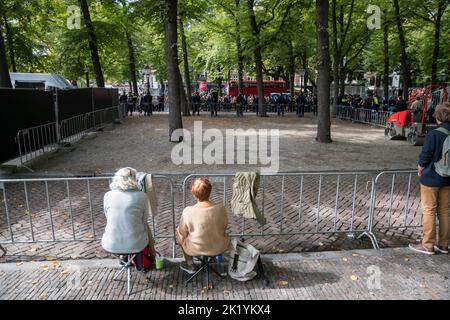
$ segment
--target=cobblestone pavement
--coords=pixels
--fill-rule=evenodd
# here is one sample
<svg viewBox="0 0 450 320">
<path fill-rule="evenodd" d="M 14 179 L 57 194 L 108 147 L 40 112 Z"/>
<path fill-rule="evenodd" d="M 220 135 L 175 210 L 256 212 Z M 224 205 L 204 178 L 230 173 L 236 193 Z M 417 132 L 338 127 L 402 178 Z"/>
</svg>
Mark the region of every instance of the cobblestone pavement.
<svg viewBox="0 0 450 320">
<path fill-rule="evenodd" d="M 107 300 L 137 299 L 148 300 L 269 300 L 350 299 L 450 299 L 450 260 L 447 255 L 423 256 L 403 248 L 397 249 L 365 250 L 338 252 L 269 255 L 263 257 L 264 268 L 270 283 L 266 288 L 260 278 L 243 284 L 228 278 L 221 280 L 214 276 L 212 290 L 206 290 L 205 278 L 200 277 L 186 287 L 184 283 L 186 276 L 178 267 L 179 260 L 168 262 L 166 268 L 161 271 L 152 271 L 145 276 L 140 273 L 132 272 L 132 295 L 127 297 L 125 276 L 116 281 L 112 280 L 118 267 L 118 260 L 92 260 L 59 262 L 55 261 L 41 262 L 10 263 L 0 264 L 0 300 L 20 299 L 33 300 L 92 300 L 96 299 Z M 225 262 L 221 267 L 226 268 Z"/>
<path fill-rule="evenodd" d="M 262 228 L 256 221 L 229 215 L 230 232 L 234 234 L 252 234 L 248 241 L 265 253 L 361 249 L 373 247 L 368 238 L 354 239 L 367 228 L 370 204 L 371 176 L 366 174 L 355 176 L 324 176 L 284 177 L 263 177 L 257 200 L 259 208 L 263 209 L 267 222 Z M 0 243 L 10 242 L 12 234 L 15 244 L 4 244 L 9 254 L 0 261 L 43 260 L 50 256 L 61 260 L 103 258 L 108 257 L 101 248 L 99 241 L 103 233 L 106 221 L 103 212 L 103 195 L 108 189 L 108 179 L 90 180 L 83 179 L 74 181 L 21 182 L 5 183 L 3 187 L 4 195 L 0 211 Z M 409 175 L 400 175 L 395 178 L 393 189 L 391 175 L 380 179 L 378 187 L 374 225 L 381 247 L 403 246 L 420 236 L 420 228 L 396 229 L 392 227 L 421 226 L 421 211 L 417 177 L 412 177 L 411 187 L 408 188 Z M 159 213 L 151 222 L 157 241 L 157 250 L 166 256 L 172 256 L 173 244 L 173 228 L 179 221 L 183 208 L 182 177 L 172 176 L 175 186 L 174 202 L 175 218 L 172 214 L 172 201 L 168 180 L 156 178 Z M 214 201 L 226 203 L 230 213 L 232 177 L 227 177 L 224 183 L 222 178 L 213 180 Z M 193 204 L 188 191 L 186 205 Z M 182 255 L 177 249 L 177 257 Z M 262 232 L 265 236 L 259 237 Z"/>
</svg>

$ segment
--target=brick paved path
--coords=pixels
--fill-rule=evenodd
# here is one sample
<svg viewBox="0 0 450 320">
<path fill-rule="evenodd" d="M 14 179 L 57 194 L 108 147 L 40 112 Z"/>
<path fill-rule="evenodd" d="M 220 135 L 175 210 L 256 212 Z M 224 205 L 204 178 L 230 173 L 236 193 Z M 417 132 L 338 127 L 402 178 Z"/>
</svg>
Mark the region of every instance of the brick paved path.
<svg viewBox="0 0 450 320">
<path fill-rule="evenodd" d="M 339 177 L 339 194 L 337 194 L 338 176 L 322 176 L 286 177 L 283 184 L 282 177 L 264 177 L 257 199 L 259 207 L 263 209 L 268 222 L 263 228 L 255 221 L 229 215 L 231 233 L 239 234 L 244 230 L 246 234 L 263 234 L 283 233 L 288 235 L 280 236 L 250 237 L 248 241 L 265 253 L 336 250 L 341 249 L 372 248 L 368 238 L 357 240 L 350 236 L 352 230 L 366 230 L 370 204 L 371 176 L 362 174 L 357 177 L 343 175 Z M 105 225 L 102 202 L 104 193 L 108 190 L 108 179 L 96 180 L 64 181 L 5 183 L 4 189 L 7 201 L 3 198 L 0 208 L 0 242 L 11 241 L 11 232 L 16 243 L 3 245 L 8 251 L 8 255 L 0 261 L 29 260 L 42 260 L 49 256 L 61 259 L 102 258 L 106 256 L 99 244 Z M 403 245 L 420 236 L 420 229 L 384 229 L 389 226 L 396 227 L 404 225 L 420 226 L 421 218 L 420 202 L 417 177 L 411 176 L 411 186 L 408 194 L 408 176 L 401 175 L 392 180 L 392 175 L 381 178 L 378 187 L 374 225 L 381 246 L 386 247 Z M 156 179 L 159 213 L 152 224 L 157 238 L 157 248 L 164 256 L 172 256 L 172 243 L 173 225 L 170 186 L 166 179 Z M 225 203 L 231 213 L 229 202 L 232 194 L 232 178 L 228 177 L 226 181 L 227 191 L 224 197 L 224 183 L 222 178 L 213 180 L 214 195 L 212 200 Z M 175 224 L 179 221 L 183 206 L 182 177 L 172 177 L 175 184 Z M 191 197 L 187 192 L 187 205 L 193 204 Z M 55 243 L 53 239 L 70 242 Z M 336 230 L 345 232 L 338 234 L 332 232 Z M 10 222 L 11 231 L 7 222 L 7 216 Z M 280 194 L 284 184 L 284 195 Z M 321 185 L 319 206 L 319 185 Z M 292 235 L 301 231 L 302 235 Z M 18 242 L 34 242 L 22 244 Z M 314 234 L 318 231 L 324 234 Z"/>
<path fill-rule="evenodd" d="M 202 300 L 309 299 L 450 299 L 450 260 L 447 255 L 425 256 L 413 253 L 406 249 L 383 249 L 379 250 L 368 250 L 304 254 L 270 255 L 264 257 L 265 270 L 271 283 L 265 288 L 261 280 L 255 280 L 245 283 L 240 283 L 229 278 L 222 280 L 213 277 L 214 286 L 212 290 L 205 290 L 202 277 L 186 287 L 182 284 L 186 278 L 174 262 L 162 271 L 153 271 L 148 274 L 148 281 L 143 274 L 133 273 L 132 295 L 127 297 L 125 278 L 118 281 L 112 280 L 119 264 L 116 260 L 98 260 L 55 262 L 57 261 L 0 264 L 0 299 L 5 300 L 13 299 L 54 300 L 65 299 L 88 300 L 97 299 L 192 300 Z M 379 287 L 373 277 L 380 271 Z"/>
</svg>

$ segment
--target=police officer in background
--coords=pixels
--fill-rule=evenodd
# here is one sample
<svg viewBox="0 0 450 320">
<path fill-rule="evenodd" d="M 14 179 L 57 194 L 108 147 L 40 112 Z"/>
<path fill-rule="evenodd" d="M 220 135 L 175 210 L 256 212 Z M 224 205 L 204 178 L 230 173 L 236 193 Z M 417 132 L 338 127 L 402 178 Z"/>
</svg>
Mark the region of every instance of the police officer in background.
<svg viewBox="0 0 450 320">
<path fill-rule="evenodd" d="M 280 94 L 280 95 L 277 100 L 277 112 L 278 116 L 282 115 L 284 117 L 285 110 L 286 100 L 283 95 L 284 94 Z"/>
<path fill-rule="evenodd" d="M 245 102 L 245 99 L 243 95 L 241 94 L 239 94 L 236 100 L 236 107 L 237 117 L 243 117 L 243 110 Z"/>
</svg>

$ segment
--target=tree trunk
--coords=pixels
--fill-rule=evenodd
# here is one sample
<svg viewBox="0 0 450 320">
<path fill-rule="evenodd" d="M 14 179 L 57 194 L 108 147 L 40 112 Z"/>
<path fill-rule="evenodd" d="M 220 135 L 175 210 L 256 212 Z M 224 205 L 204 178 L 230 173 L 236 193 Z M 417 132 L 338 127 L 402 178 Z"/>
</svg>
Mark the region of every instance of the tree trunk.
<svg viewBox="0 0 450 320">
<path fill-rule="evenodd" d="M 294 83 L 295 81 L 295 60 L 293 47 L 292 40 L 289 40 L 288 43 L 289 66 L 289 77 L 290 93 L 293 100 L 295 93 Z"/>
<path fill-rule="evenodd" d="M 218 89 L 218 96 L 221 97 L 222 95 L 222 85 L 223 79 L 220 75 L 217 79 Z"/>
<path fill-rule="evenodd" d="M 177 39 L 177 27 L 178 23 L 177 19 L 178 11 L 178 0 L 165 0 L 165 43 L 166 59 L 168 82 L 169 112 L 169 141 L 174 142 L 182 142 L 182 137 L 172 139 L 172 135 L 175 130 L 183 128 L 181 112 L 181 101 L 179 77 L 180 74 L 179 67 Z"/>
<path fill-rule="evenodd" d="M 6 36 L 7 41 L 8 45 L 10 61 L 12 69 L 13 72 L 17 72 L 15 57 L 14 50 L 14 45 L 12 33 L 7 20 L 7 19 L 5 15 L 3 17 L 5 26 Z"/>
<path fill-rule="evenodd" d="M 253 8 L 254 6 L 254 0 L 247 0 L 248 8 L 248 13 L 253 36 L 254 44 L 254 56 L 255 62 L 256 76 L 258 96 L 259 115 L 262 117 L 267 117 L 267 112 L 264 97 L 263 79 L 262 68 L 262 58 L 260 38 L 260 31 L 257 24 L 256 19 L 255 13 Z"/>
<path fill-rule="evenodd" d="M 136 71 L 135 51 L 130 33 L 126 30 L 126 35 L 129 54 L 129 65 L 130 77 L 133 87 L 133 91 L 136 96 L 139 94 L 138 89 Z"/>
<path fill-rule="evenodd" d="M 336 0 L 332 0 L 332 9 L 333 39 L 333 82 L 334 80 L 333 89 L 333 105 L 331 113 L 332 116 L 335 116 L 337 111 L 338 98 L 339 94 L 339 83 L 340 79 L 339 72 L 339 65 L 340 57 L 338 45 L 338 32 L 337 27 L 336 4 Z"/>
<path fill-rule="evenodd" d="M 317 39 L 317 59 L 318 81 L 317 87 L 318 105 L 318 127 L 316 140 L 321 143 L 331 143 L 331 131 L 330 108 L 330 66 L 329 43 L 328 24 L 329 2 L 328 0 L 316 0 L 316 17 Z"/>
<path fill-rule="evenodd" d="M 309 74 L 307 70 L 307 66 L 304 66 L 305 73 L 304 80 L 304 89 L 306 93 L 307 91 L 309 78 Z"/>
<path fill-rule="evenodd" d="M 166 95 L 165 94 L 165 84 L 163 80 L 161 78 L 160 83 L 160 93 L 158 93 L 162 96 Z"/>
<path fill-rule="evenodd" d="M 343 63 L 343 61 L 341 61 L 339 69 L 340 69 L 339 74 L 339 81 L 338 79 L 339 85 L 339 96 L 342 97 L 344 96 L 345 92 L 345 82 L 347 74 L 345 73 L 347 72 L 346 68 Z"/>
<path fill-rule="evenodd" d="M 183 112 L 184 116 L 190 116 L 189 107 L 191 105 L 192 101 L 191 81 L 190 74 L 188 56 L 186 35 L 184 31 L 184 27 L 183 22 L 181 17 L 179 20 L 180 30 L 182 42 L 182 53 L 183 57 L 184 73 L 186 85 L 186 96 L 188 105 L 186 110 L 185 108 Z"/>
<path fill-rule="evenodd" d="M 85 73 L 86 79 L 86 87 L 89 88 L 90 86 L 90 82 L 89 71 L 86 71 L 86 75 Z"/>
<path fill-rule="evenodd" d="M 408 98 L 408 91 L 411 80 L 409 61 L 406 51 L 407 46 L 401 19 L 400 13 L 399 0 L 393 0 L 394 7 L 395 11 L 395 17 L 399 35 L 400 46 L 401 52 L 401 61 L 403 81 L 403 96 L 406 101 Z"/>
<path fill-rule="evenodd" d="M 241 95 L 243 92 L 243 79 L 244 59 L 242 49 L 240 31 L 240 22 L 238 17 L 238 13 L 240 5 L 240 0 L 236 0 L 236 13 L 235 22 L 236 42 L 237 54 L 238 76 L 238 91 Z"/>
<path fill-rule="evenodd" d="M 389 100 L 389 37 L 388 39 L 389 33 L 389 25 L 386 21 L 384 24 L 384 78 L 383 82 L 384 94 L 384 98 L 386 102 Z M 385 11 L 383 16 L 387 17 L 387 12 Z"/>
<path fill-rule="evenodd" d="M 447 6 L 447 1 L 449 0 L 442 0 L 437 4 L 439 5 L 438 9 L 438 13 L 437 13 L 435 22 L 434 39 L 434 45 L 432 62 L 431 75 L 432 83 L 437 83 L 438 78 L 437 77 L 437 62 L 439 58 L 440 50 L 440 38 L 441 24 L 441 20 Z"/>
<path fill-rule="evenodd" d="M 10 77 L 8 65 L 6 52 L 5 45 L 2 32 L 2 28 L 0 28 L 0 88 L 12 88 L 11 78 Z"/>
<path fill-rule="evenodd" d="M 181 102 L 180 109 L 181 109 L 184 116 L 190 116 L 190 113 L 189 106 L 183 81 L 182 76 L 180 71 L 179 76 L 180 95 L 180 104 Z"/>
<path fill-rule="evenodd" d="M 101 88 L 105 87 L 104 77 L 103 74 L 98 51 L 98 46 L 94 28 L 90 15 L 89 8 L 86 0 L 79 0 L 86 26 L 88 30 L 88 40 L 90 49 L 94 72 L 95 77 L 97 85 L 97 87 L 101 87 Z"/>
</svg>

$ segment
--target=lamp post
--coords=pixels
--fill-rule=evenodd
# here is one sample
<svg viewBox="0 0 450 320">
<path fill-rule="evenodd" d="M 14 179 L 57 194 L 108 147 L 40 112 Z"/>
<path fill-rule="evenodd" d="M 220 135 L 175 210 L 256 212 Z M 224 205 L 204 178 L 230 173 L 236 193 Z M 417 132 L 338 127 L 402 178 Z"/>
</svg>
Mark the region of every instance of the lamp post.
<svg viewBox="0 0 450 320">
<path fill-rule="evenodd" d="M 301 80 L 300 78 L 301 85 L 300 83 L 301 90 L 303 93 L 303 88 L 305 84 L 305 79 L 306 71 L 305 69 L 301 69 L 300 72 Z"/>
<path fill-rule="evenodd" d="M 151 93 L 150 92 L 150 80 L 151 70 L 149 66 L 147 65 L 146 64 L 143 70 L 143 75 L 147 77 L 147 94 Z"/>
</svg>

